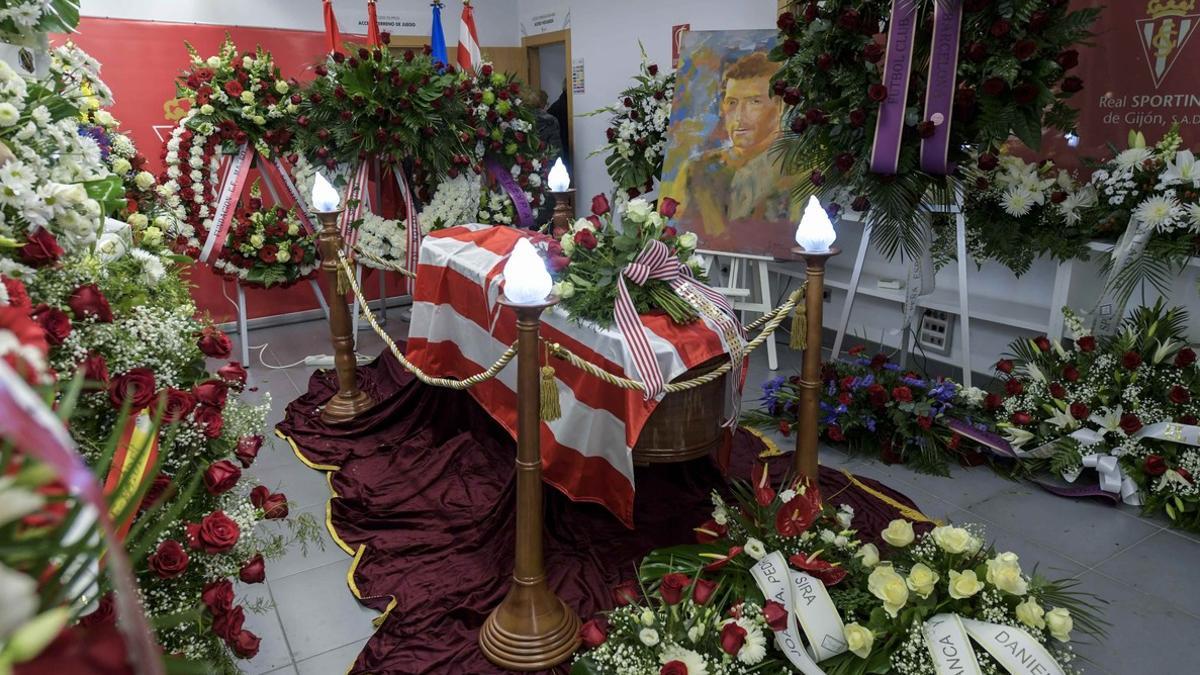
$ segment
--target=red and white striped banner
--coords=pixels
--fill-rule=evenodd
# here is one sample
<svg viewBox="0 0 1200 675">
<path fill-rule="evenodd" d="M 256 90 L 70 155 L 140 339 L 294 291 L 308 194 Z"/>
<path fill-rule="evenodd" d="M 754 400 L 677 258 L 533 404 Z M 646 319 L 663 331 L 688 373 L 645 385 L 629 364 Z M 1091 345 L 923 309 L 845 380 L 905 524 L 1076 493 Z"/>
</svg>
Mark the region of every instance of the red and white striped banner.
<svg viewBox="0 0 1200 675">
<path fill-rule="evenodd" d="M 293 168 L 283 157 L 277 157 L 271 163 L 261 162 L 260 167 L 264 175 L 265 181 L 272 191 L 272 195 L 278 205 L 282 205 L 271 186 L 275 183 L 281 184 L 292 203 L 296 208 L 296 214 L 305 232 L 310 234 L 316 231 L 311 219 L 308 205 L 291 176 Z"/>
<path fill-rule="evenodd" d="M 251 163 L 256 153 L 249 145 L 243 144 L 230 164 L 222 179 L 222 184 L 213 218 L 213 224 L 209 231 L 205 242 L 198 257 L 198 262 L 205 263 L 215 258 L 222 249 L 234 216 L 236 201 L 241 194 L 247 180 Z"/>
<path fill-rule="evenodd" d="M 369 165 L 368 161 L 362 161 L 355 170 L 347 187 L 347 191 L 344 202 L 345 208 L 341 217 L 340 225 L 342 236 L 350 256 L 353 257 L 353 251 L 357 243 L 358 235 L 358 228 L 351 226 L 361 219 L 368 200 Z"/>
<path fill-rule="evenodd" d="M 482 62 L 481 54 L 472 7 L 468 0 L 464 5 L 460 19 L 459 40 L 457 50 L 457 61 L 460 69 L 469 74 L 475 74 Z"/>
<path fill-rule="evenodd" d="M 430 233 L 421 243 L 407 356 L 417 365 L 433 375 L 464 378 L 477 373 L 493 363 L 517 338 L 515 313 L 497 302 L 503 287 L 503 266 L 518 239 L 528 234 L 514 228 L 466 225 Z M 658 400 L 605 383 L 566 362 L 553 361 L 564 415 L 558 420 L 540 423 L 544 479 L 574 500 L 601 503 L 631 528 L 633 523 L 634 475 L 631 452 Z M 640 319 L 652 358 L 667 382 L 706 361 L 731 352 L 721 333 L 702 320 L 680 327 L 664 315 L 647 315 Z M 541 336 L 563 346 L 614 375 L 637 379 L 637 368 L 620 330 L 577 325 L 558 307 L 545 313 Z M 516 368 L 509 367 L 495 378 L 470 389 L 471 395 L 515 437 L 516 431 Z"/>
</svg>

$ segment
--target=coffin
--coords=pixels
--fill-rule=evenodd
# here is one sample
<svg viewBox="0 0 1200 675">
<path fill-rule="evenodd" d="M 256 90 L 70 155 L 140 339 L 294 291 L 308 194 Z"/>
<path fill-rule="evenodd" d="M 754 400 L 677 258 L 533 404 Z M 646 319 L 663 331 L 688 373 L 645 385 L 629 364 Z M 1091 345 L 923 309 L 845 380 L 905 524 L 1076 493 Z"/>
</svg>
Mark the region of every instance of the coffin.
<svg viewBox="0 0 1200 675">
<path fill-rule="evenodd" d="M 682 462 L 705 456 L 720 445 L 722 438 L 721 422 L 725 414 L 726 374 L 709 383 L 685 391 L 666 394 L 647 420 L 631 454 L 636 465 Z M 681 375 L 674 381 L 685 381 L 715 370 L 728 361 L 728 357 L 721 356 L 709 360 Z"/>
</svg>

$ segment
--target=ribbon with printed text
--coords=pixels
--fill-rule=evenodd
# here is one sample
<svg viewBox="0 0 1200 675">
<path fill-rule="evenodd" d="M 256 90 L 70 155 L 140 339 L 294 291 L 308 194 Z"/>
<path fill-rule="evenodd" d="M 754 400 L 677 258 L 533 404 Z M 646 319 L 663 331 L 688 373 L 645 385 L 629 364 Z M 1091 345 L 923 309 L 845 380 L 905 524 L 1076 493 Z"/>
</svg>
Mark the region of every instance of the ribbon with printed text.
<svg viewBox="0 0 1200 675">
<path fill-rule="evenodd" d="M 242 144 L 223 175 L 211 226 L 198 258 L 199 262 L 206 263 L 216 258 L 223 246 L 235 214 L 237 200 L 243 190 L 250 171 L 251 164 L 256 153 L 248 144 Z"/>
</svg>

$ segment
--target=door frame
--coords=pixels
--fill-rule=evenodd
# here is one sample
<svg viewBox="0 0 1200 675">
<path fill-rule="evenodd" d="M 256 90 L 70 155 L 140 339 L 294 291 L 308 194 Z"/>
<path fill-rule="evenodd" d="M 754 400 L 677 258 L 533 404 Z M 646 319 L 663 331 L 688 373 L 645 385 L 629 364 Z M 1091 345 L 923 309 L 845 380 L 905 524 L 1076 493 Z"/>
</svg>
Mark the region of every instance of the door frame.
<svg viewBox="0 0 1200 675">
<path fill-rule="evenodd" d="M 560 43 L 564 44 L 565 57 L 566 87 L 564 92 L 567 98 L 567 136 L 570 141 L 570 155 L 569 160 L 574 172 L 579 167 L 575 160 L 576 146 L 574 132 L 574 111 L 573 94 L 571 33 L 570 28 L 522 37 L 521 45 L 526 51 L 529 71 L 526 80 L 531 87 L 541 88 L 540 83 L 540 55 L 537 48 L 546 45 Z M 572 176 L 572 184 L 576 178 Z"/>
</svg>

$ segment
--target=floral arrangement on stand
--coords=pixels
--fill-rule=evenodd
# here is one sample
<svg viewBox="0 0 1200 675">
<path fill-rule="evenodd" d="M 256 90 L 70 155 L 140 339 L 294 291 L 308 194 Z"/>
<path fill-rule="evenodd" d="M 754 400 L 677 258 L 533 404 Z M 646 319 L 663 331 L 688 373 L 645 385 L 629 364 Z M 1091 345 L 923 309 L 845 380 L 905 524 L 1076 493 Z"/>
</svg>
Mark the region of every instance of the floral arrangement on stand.
<svg viewBox="0 0 1200 675">
<path fill-rule="evenodd" d="M 1149 282 L 1166 295 L 1190 257 L 1200 252 L 1200 166 L 1191 150 L 1183 148 L 1178 128 L 1174 128 L 1150 148 L 1141 132 L 1129 132 L 1129 148 L 1119 151 L 1112 147 L 1113 158 L 1101 163 L 1092 174 L 1090 186 L 1098 197 L 1084 213 L 1084 218 L 1093 225 L 1095 235 L 1106 239 L 1121 238 L 1119 245 L 1131 246 L 1134 259 L 1111 280 L 1121 297 L 1128 298 L 1139 284 Z M 1147 234 L 1146 241 L 1140 250 L 1131 240 L 1138 231 Z"/>
<path fill-rule="evenodd" d="M 556 281 L 554 292 L 561 300 L 561 305 L 575 321 L 584 321 L 607 327 L 613 324 L 618 294 L 617 280 L 623 269 L 633 262 L 651 239 L 663 242 L 680 262 L 688 266 L 694 276 L 703 280 L 700 262 L 693 252 L 698 242 L 694 233 L 678 233 L 666 223 L 677 207 L 676 201 L 666 198 L 655 208 L 651 203 L 639 198 L 628 201 L 621 214 L 621 229 L 615 226 L 607 197 L 598 194 L 591 202 L 592 216 L 578 220 L 558 241 L 551 238 L 544 242 L 552 276 Z M 627 287 L 638 314 L 665 312 L 677 323 L 687 323 L 697 318 L 696 309 L 675 294 L 668 283 L 653 278 L 643 285 L 631 284 Z"/>
<path fill-rule="evenodd" d="M 1013 359 L 1001 359 L 995 367 L 1004 381 L 1004 395 L 990 395 L 983 405 L 1030 473 L 1048 472 L 1074 479 L 1084 467 L 1098 468 L 1102 489 L 1153 512 L 1164 512 L 1176 527 L 1200 532 L 1200 487 L 1196 482 L 1200 466 L 1200 377 L 1195 350 L 1187 343 L 1187 313 L 1178 307 L 1169 309 L 1160 301 L 1152 307 L 1140 307 L 1124 320 L 1119 333 L 1102 339 L 1091 335 L 1074 314 L 1067 317 L 1076 340 L 1069 348 L 1043 336 L 1011 344 Z"/>
<path fill-rule="evenodd" d="M 424 233 L 471 222 L 495 222 L 501 219 L 492 215 L 492 210 L 501 211 L 512 208 L 511 200 L 505 201 L 493 193 L 481 191 L 481 178 L 473 172 L 444 180 L 438 187 L 436 192 L 420 213 L 418 219 Z M 511 221 L 511 213 L 507 216 Z"/>
<path fill-rule="evenodd" d="M 905 372 L 886 355 L 881 353 L 869 358 L 863 355 L 864 347 L 850 349 L 850 359 L 825 363 L 822 370 L 821 411 L 821 433 L 828 442 L 846 444 L 851 451 L 868 453 L 887 463 L 906 464 L 918 471 L 948 476 L 947 463 L 952 458 L 963 464 L 977 464 L 983 458 L 973 445 L 944 427 L 945 420 L 967 415 L 982 403 L 987 394 L 978 388 L 965 388 L 949 379 L 925 377 L 911 371 Z M 779 376 L 765 382 L 759 408 L 743 415 L 743 423 L 758 428 L 779 430 L 787 436 L 796 422 L 801 390 L 798 377 Z"/>
<path fill-rule="evenodd" d="M 225 244 L 213 266 L 217 272 L 251 286 L 268 287 L 279 285 L 286 287 L 311 276 L 319 265 L 316 248 L 316 233 L 306 233 L 294 210 L 277 205 L 264 210 L 257 185 L 252 188 L 244 207 L 237 210 Z"/>
<path fill-rule="evenodd" d="M 639 74 L 634 77 L 636 84 L 622 91 L 616 104 L 592 112 L 587 115 L 609 115 L 610 119 L 606 132 L 607 144 L 592 152 L 589 156 L 606 155 L 605 163 L 609 176 L 617 188 L 617 199 L 634 198 L 643 192 L 650 193 L 661 178 L 666 144 L 666 136 L 674 95 L 675 73 L 661 73 L 657 64 L 649 63 L 643 47 Z"/>
<path fill-rule="evenodd" d="M 823 596 L 827 599 L 825 618 L 835 620 L 837 631 L 813 649 L 821 670 L 832 675 L 892 672 L 909 675 L 937 673 L 923 630 L 952 614 L 975 630 L 1002 630 L 1029 651 L 1066 667 L 1075 657 L 1069 646 L 1076 627 L 1086 634 L 1099 635 L 1104 624 L 1095 616 L 1092 597 L 1072 590 L 1073 581 L 1052 581 L 1024 571 L 1016 554 L 987 547 L 981 527 L 940 526 L 920 533 L 909 520 L 894 520 L 882 531 L 880 544 L 865 542 L 854 528 L 854 510 L 822 503 L 817 487 L 786 478 L 778 488 L 770 481 L 765 464 L 757 466 L 750 483 L 732 482 L 733 504 L 715 492 L 713 518 L 696 529 L 698 543 L 651 551 L 638 570 L 638 581 L 622 584 L 612 591 L 616 609 L 586 623 L 580 632 L 585 649 L 573 665 L 572 674 L 655 673 L 662 675 L 711 675 L 752 672 L 798 672 L 779 645 L 793 638 L 800 649 L 794 609 L 778 599 L 793 596 L 791 576 L 804 573 L 803 586 L 808 609 Z M 1001 672 L 996 655 L 978 648 L 974 654 L 984 672 Z M 787 579 L 778 594 L 765 592 L 763 584 L 783 575 Z M 964 634 L 961 646 L 971 649 Z"/>
<path fill-rule="evenodd" d="M 965 192 L 964 212 L 967 222 L 967 247 L 972 259 L 979 263 L 990 259 L 1001 263 L 1019 276 L 1028 271 L 1034 259 L 1043 254 L 1062 261 L 1086 256 L 1086 246 L 1091 236 L 1090 228 L 1083 218 L 1084 212 L 1096 204 L 1096 192 L 1090 185 L 1078 186 L 1068 171 L 1057 169 L 1051 161 L 1035 164 L 1002 150 L 999 155 L 988 153 L 972 158 L 962 172 L 968 188 Z"/>
<path fill-rule="evenodd" d="M 79 21 L 79 0 L 8 0 L 3 15 L 0 15 L 0 32 L 7 40 L 13 40 L 18 43 L 26 43 L 31 38 L 42 36 L 47 33 L 70 33 Z"/>
<path fill-rule="evenodd" d="M 157 193 L 170 212 L 168 241 L 176 252 L 196 259 L 212 228 L 221 226 L 213 220 L 217 206 L 221 164 L 225 157 L 233 159 L 244 144 L 266 160 L 285 153 L 291 146 L 298 98 L 296 82 L 284 80 L 270 54 L 260 47 L 253 52 L 240 52 L 228 35 L 216 55 L 204 58 L 189 44 L 191 67 L 178 78 L 176 85 L 178 98 L 188 101 L 191 107 L 172 132 L 164 150 L 165 171 L 160 175 Z"/>
<path fill-rule="evenodd" d="M 926 245 L 918 223 L 925 215 L 930 193 L 938 203 L 953 203 L 954 165 L 966 166 L 971 150 L 979 156 L 992 152 L 1013 135 L 1036 152 L 1044 129 L 1072 130 L 1076 114 L 1067 101 L 1084 87 L 1081 78 L 1069 74 L 1079 59 L 1073 46 L 1085 40 L 1100 8 L 1073 9 L 1060 0 L 1032 0 L 1015 4 L 969 0 L 962 4 L 954 91 L 944 93 L 953 99 L 948 120 L 940 113 L 925 119 L 928 74 L 918 66 L 912 70 L 908 92 L 889 91 L 884 78 L 891 0 L 796 2 L 796 12 L 783 12 L 778 21 L 780 36 L 771 58 L 782 63 L 773 90 L 788 106 L 785 116 L 786 133 L 779 145 L 786 170 L 809 175 L 800 198 L 819 193 L 849 192 L 852 210 L 872 212 L 873 234 L 882 251 L 890 255 L 901 249 L 914 256 Z M 913 64 L 928 64 L 938 2 L 915 3 Z M 938 124 L 948 124 L 946 172 L 951 178 L 922 169 L 920 158 L 922 143 L 939 135 Z M 899 102 L 900 126 L 877 139 L 875 131 L 881 108 Z M 882 173 L 871 170 L 872 147 L 896 148 L 896 169 Z"/>
</svg>

